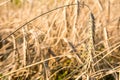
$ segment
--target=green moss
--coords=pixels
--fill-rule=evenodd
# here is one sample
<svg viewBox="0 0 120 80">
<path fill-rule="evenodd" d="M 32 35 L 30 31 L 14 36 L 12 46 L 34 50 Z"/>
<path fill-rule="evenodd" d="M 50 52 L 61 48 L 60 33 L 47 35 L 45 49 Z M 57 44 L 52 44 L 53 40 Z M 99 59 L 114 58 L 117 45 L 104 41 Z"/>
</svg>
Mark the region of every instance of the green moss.
<svg viewBox="0 0 120 80">
<path fill-rule="evenodd" d="M 68 71 L 67 70 L 64 70 L 60 71 L 57 75 L 55 80 L 62 80 L 68 73 Z"/>
</svg>

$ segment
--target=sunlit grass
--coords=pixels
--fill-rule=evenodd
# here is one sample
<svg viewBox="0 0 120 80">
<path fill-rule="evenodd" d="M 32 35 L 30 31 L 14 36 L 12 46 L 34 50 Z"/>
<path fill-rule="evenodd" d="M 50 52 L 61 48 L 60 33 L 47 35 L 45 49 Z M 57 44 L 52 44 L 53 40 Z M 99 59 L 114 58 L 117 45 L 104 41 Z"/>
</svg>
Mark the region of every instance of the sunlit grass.
<svg viewBox="0 0 120 80">
<path fill-rule="evenodd" d="M 116 1 L 112 2 L 104 1 L 97 2 L 94 0 L 81 1 L 77 4 L 77 0 L 63 0 L 65 1 L 59 0 L 9 0 L 5 0 L 0 2 L 0 32 L 1 41 L 0 46 L 0 76 L 1 80 L 80 80 L 78 79 L 87 80 L 93 79 L 100 80 L 104 79 L 107 80 L 119 80 L 120 72 L 119 74 L 120 44 L 120 40 L 119 27 L 120 21 L 119 8 L 120 4 Z M 91 35 L 92 31 L 90 31 L 90 27 L 89 22 L 95 26 L 95 35 Z M 91 11 L 95 18 L 94 23 L 89 21 Z M 93 36 L 95 41 L 93 44 L 92 41 Z M 93 55 L 93 46 L 95 47 Z M 69 4 L 75 4 L 70 6 Z M 117 6 L 115 8 L 111 6 Z"/>
</svg>

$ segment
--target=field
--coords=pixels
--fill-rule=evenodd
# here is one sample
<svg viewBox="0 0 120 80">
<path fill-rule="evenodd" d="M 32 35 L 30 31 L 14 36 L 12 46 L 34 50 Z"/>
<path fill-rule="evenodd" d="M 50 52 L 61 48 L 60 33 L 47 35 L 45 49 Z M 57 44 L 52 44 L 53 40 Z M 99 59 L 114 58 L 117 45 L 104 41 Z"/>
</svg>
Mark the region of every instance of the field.
<svg viewBox="0 0 120 80">
<path fill-rule="evenodd" d="M 0 0 L 0 80 L 120 80 L 120 0 Z"/>
</svg>

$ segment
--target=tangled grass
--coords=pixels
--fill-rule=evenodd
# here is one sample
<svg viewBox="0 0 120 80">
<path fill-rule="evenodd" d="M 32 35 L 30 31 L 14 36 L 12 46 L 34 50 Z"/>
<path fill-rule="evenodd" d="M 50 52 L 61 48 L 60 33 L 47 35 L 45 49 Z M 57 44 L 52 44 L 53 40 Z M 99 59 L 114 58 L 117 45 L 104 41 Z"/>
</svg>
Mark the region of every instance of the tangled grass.
<svg viewBox="0 0 120 80">
<path fill-rule="evenodd" d="M 65 1 L 57 0 L 40 0 L 42 1 L 36 0 L 0 0 L 0 16 L 1 14 L 0 21 L 0 79 L 3 80 L 120 80 L 120 67 L 119 63 L 120 57 L 120 15 L 119 16 L 120 11 L 119 6 L 120 8 L 120 1 L 109 0 L 103 1 L 105 0 L 92 0 L 94 1 L 89 0 L 83 1 L 85 0 L 63 0 Z"/>
</svg>

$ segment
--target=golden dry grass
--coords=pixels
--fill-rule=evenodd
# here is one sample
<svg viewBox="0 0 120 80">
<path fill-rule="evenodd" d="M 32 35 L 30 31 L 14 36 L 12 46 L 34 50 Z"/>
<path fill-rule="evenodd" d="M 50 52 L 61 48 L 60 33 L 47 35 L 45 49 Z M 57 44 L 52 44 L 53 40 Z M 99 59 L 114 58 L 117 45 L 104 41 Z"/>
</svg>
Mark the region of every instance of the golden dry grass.
<svg viewBox="0 0 120 80">
<path fill-rule="evenodd" d="M 0 0 L 0 58 L 0 80 L 120 80 L 120 61 L 119 63 L 120 57 L 120 0 L 62 0 L 6 0 Z M 91 11 L 96 20 L 91 20 L 89 19 Z M 95 27 L 94 32 L 90 31 L 91 29 L 89 28 L 91 25 Z M 90 35 L 94 33 L 96 35 Z"/>
</svg>

